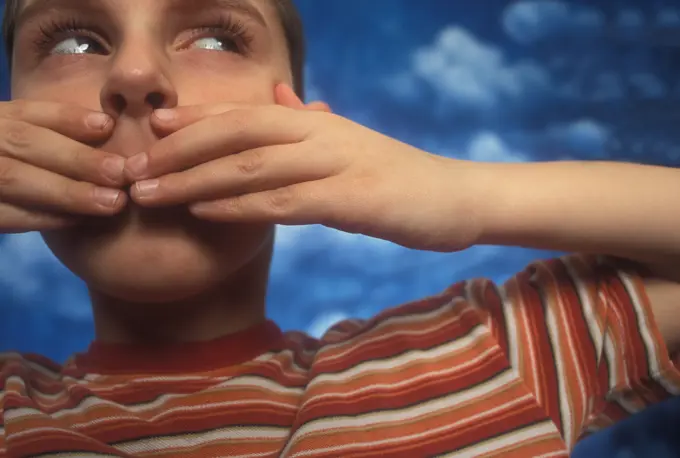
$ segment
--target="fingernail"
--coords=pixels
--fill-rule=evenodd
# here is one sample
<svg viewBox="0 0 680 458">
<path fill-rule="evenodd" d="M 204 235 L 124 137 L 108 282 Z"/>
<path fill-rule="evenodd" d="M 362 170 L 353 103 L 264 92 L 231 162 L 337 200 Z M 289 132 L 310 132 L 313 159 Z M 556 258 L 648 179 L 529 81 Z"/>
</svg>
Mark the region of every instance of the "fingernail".
<svg viewBox="0 0 680 458">
<path fill-rule="evenodd" d="M 104 130 L 107 126 L 110 121 L 111 123 L 111 117 L 104 113 L 91 113 L 86 117 L 86 122 L 89 127 L 93 129 Z"/>
<path fill-rule="evenodd" d="M 198 212 L 207 212 L 211 211 L 216 210 L 218 206 L 213 202 L 202 202 L 191 205 L 191 210 Z"/>
<path fill-rule="evenodd" d="M 145 153 L 140 153 L 132 157 L 127 160 L 125 167 L 130 174 L 134 178 L 142 178 L 147 173 L 148 165 L 148 155 Z"/>
<path fill-rule="evenodd" d="M 143 181 L 136 183 L 137 192 L 140 197 L 147 197 L 153 194 L 158 188 L 160 183 L 158 179 L 150 180 Z"/>
<path fill-rule="evenodd" d="M 115 158 L 108 158 L 104 160 L 103 165 L 103 172 L 106 177 L 115 182 L 121 181 L 124 177 L 125 159 L 121 157 L 117 157 Z"/>
<path fill-rule="evenodd" d="M 166 122 L 172 121 L 175 117 L 175 111 L 171 109 L 157 109 L 154 113 L 157 118 L 161 121 Z"/>
<path fill-rule="evenodd" d="M 120 191 L 106 188 L 97 187 L 94 191 L 94 197 L 96 202 L 104 206 L 109 207 L 115 207 L 117 204 L 120 197 L 121 193 Z"/>
</svg>

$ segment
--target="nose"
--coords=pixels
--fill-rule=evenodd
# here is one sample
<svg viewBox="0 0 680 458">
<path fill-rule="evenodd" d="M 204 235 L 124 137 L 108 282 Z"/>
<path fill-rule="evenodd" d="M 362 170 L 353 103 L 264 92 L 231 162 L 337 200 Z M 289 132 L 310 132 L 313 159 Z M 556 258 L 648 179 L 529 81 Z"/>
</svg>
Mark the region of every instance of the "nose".
<svg viewBox="0 0 680 458">
<path fill-rule="evenodd" d="M 155 109 L 164 108 L 174 108 L 178 102 L 177 92 L 171 81 L 162 55 L 149 50 L 150 46 L 141 46 L 132 45 L 120 49 L 115 57 L 107 79 L 100 95 L 100 101 L 104 111 L 116 117 L 125 116 L 137 118 L 149 116 Z"/>
</svg>

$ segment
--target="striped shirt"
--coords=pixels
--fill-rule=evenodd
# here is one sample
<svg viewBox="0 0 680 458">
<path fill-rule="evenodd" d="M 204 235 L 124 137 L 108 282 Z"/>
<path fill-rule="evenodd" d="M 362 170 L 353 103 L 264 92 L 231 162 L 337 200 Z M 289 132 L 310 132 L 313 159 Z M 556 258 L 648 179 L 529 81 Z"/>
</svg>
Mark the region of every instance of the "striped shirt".
<svg viewBox="0 0 680 458">
<path fill-rule="evenodd" d="M 564 457 L 580 438 L 680 391 L 680 373 L 668 354 L 653 318 L 641 275 L 630 264 L 608 257 L 574 255 L 534 263 L 499 287 L 484 278 L 456 283 L 439 295 L 386 310 L 368 321 L 350 320 L 336 324 L 319 340 L 299 332 L 282 333 L 271 321 L 214 341 L 155 348 L 93 343 L 87 351 L 70 359 L 63 367 L 38 356 L 11 353 L 0 355 L 0 456 L 99 456 L 220 457 Z"/>
</svg>

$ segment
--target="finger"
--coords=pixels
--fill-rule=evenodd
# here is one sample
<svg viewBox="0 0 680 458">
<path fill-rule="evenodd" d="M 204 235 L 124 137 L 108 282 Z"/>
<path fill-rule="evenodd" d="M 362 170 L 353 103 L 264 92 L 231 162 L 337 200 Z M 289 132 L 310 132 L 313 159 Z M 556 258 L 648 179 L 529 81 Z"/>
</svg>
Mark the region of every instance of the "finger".
<svg viewBox="0 0 680 458">
<path fill-rule="evenodd" d="M 275 87 L 275 100 L 277 104 L 295 109 L 333 113 L 329 106 L 326 102 L 317 101 L 305 104 L 303 102 L 290 86 L 282 82 Z"/>
<path fill-rule="evenodd" d="M 311 102 L 306 105 L 306 109 L 310 111 L 315 111 L 322 112 L 331 113 L 333 112 L 329 105 L 327 103 L 320 101 L 313 101 L 315 102 Z"/>
<path fill-rule="evenodd" d="M 0 118 L 11 119 L 52 130 L 75 140 L 86 143 L 100 141 L 111 134 L 115 123 L 113 119 L 107 114 L 95 111 L 76 105 L 42 101 L 32 101 L 19 99 L 6 102 L 0 102 Z"/>
<path fill-rule="evenodd" d="M 298 144 L 259 148 L 210 161 L 182 172 L 165 175 L 157 179 L 139 182 L 131 188 L 131 196 L 134 201 L 143 206 L 151 207 L 175 205 L 222 198 L 283 187 L 298 183 L 317 180 L 337 174 L 342 165 L 328 155 L 314 154 Z"/>
<path fill-rule="evenodd" d="M 305 139 L 311 130 L 311 125 L 305 113 L 274 105 L 269 106 L 234 110 L 204 119 L 177 132 L 156 143 L 149 152 L 129 159 L 126 165 L 126 177 L 132 181 L 157 177 L 169 173 L 182 171 L 194 166 L 225 156 L 247 150 L 268 146 L 296 143 Z"/>
<path fill-rule="evenodd" d="M 292 225 L 328 224 L 331 220 L 333 209 L 329 199 L 323 197 L 321 191 L 325 186 L 318 181 L 296 184 L 291 186 L 214 201 L 197 203 L 189 206 L 191 213 L 198 218 L 214 222 L 233 222 L 266 223 Z"/>
<path fill-rule="evenodd" d="M 150 119 L 152 126 L 156 132 L 164 136 L 170 134 L 202 120 L 208 117 L 214 116 L 239 108 L 246 108 L 247 104 L 227 103 L 218 103 L 214 104 L 194 105 L 172 108 L 174 109 L 156 109 Z"/>
<path fill-rule="evenodd" d="M 68 213 L 95 215 L 111 215 L 117 213 L 124 207 L 127 197 L 121 190 L 100 187 L 90 183 L 72 180 L 38 167 L 8 158 L 0 157 L 0 202 L 8 203 L 25 208 Z"/>
<path fill-rule="evenodd" d="M 275 95 L 275 102 L 278 104 L 289 108 L 302 110 L 306 107 L 302 101 L 290 86 L 284 83 L 276 85 L 274 93 Z"/>
<path fill-rule="evenodd" d="M 77 180 L 87 181 L 105 186 L 122 186 L 124 182 L 124 171 L 125 159 L 120 156 L 104 152 L 74 140 L 54 131 L 39 127 L 26 121 L 7 118 L 0 118 L 0 157 L 7 157 L 58 173 Z"/>
<path fill-rule="evenodd" d="M 78 218 L 71 217 L 30 210 L 4 203 L 0 203 L 0 233 L 11 234 L 60 229 L 71 227 L 75 225 L 79 222 Z"/>
</svg>

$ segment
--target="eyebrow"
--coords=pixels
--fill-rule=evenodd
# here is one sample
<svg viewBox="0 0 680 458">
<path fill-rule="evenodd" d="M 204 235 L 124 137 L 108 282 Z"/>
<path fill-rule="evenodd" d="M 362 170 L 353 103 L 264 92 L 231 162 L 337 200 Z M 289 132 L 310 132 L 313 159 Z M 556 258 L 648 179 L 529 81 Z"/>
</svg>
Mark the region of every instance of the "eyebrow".
<svg viewBox="0 0 680 458">
<path fill-rule="evenodd" d="M 15 23 L 17 29 L 21 27 L 21 25 L 46 11 L 62 8 L 72 10 L 81 9 L 85 6 L 89 9 L 101 9 L 100 1 L 92 0 L 34 0 L 24 7 L 20 7 Z M 26 3 L 25 1 L 21 3 Z"/>
<path fill-rule="evenodd" d="M 203 9 L 223 9 L 240 12 L 240 13 L 250 17 L 264 27 L 268 27 L 266 20 L 258 8 L 249 0 L 170 0 L 168 10 L 182 12 L 186 14 L 194 13 Z"/>
<path fill-rule="evenodd" d="M 188 14 L 194 13 L 203 9 L 225 9 L 239 12 L 248 16 L 266 28 L 267 23 L 264 17 L 258 8 L 249 0 L 169 0 L 168 10 Z M 83 9 L 83 7 L 94 9 L 101 9 L 102 0 L 34 0 L 26 6 L 20 9 L 15 25 L 18 29 L 25 22 L 47 10 L 63 8 L 72 10 Z"/>
</svg>

